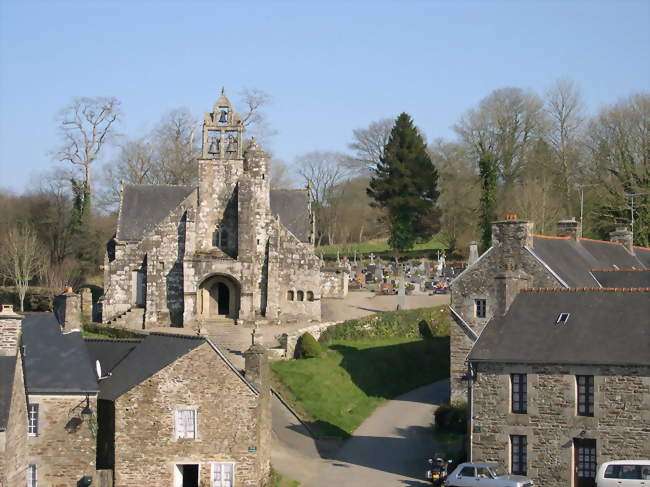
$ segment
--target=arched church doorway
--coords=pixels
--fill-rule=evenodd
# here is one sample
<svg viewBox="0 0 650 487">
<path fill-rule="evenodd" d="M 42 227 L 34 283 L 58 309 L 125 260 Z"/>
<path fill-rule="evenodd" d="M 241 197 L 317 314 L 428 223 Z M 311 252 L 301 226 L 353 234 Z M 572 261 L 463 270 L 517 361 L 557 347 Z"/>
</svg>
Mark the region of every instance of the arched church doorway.
<svg viewBox="0 0 650 487">
<path fill-rule="evenodd" d="M 228 276 L 220 275 L 215 275 L 205 280 L 200 286 L 199 313 L 202 319 L 213 319 L 226 318 L 237 319 L 239 310 L 239 287 L 237 281 Z"/>
</svg>

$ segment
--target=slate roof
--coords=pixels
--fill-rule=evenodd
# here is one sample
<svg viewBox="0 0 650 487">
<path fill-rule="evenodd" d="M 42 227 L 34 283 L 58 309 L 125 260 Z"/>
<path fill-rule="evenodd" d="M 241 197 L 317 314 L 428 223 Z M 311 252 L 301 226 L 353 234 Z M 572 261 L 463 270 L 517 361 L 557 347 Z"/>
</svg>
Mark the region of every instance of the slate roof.
<svg viewBox="0 0 650 487">
<path fill-rule="evenodd" d="M 646 268 L 650 269 L 650 248 L 642 247 L 638 247 L 634 247 L 636 257 Z"/>
<path fill-rule="evenodd" d="M 123 187 L 119 212 L 116 239 L 126 241 L 139 241 L 145 233 L 161 221 L 188 196 L 194 191 L 195 186 L 151 185 L 124 185 Z"/>
<path fill-rule="evenodd" d="M 59 324 L 53 314 L 26 315 L 22 323 L 22 332 L 21 345 L 23 349 L 23 356 L 26 386 L 28 394 L 49 393 L 63 394 L 68 393 L 95 393 L 99 391 L 94 371 L 90 364 L 88 353 L 81 332 L 71 332 L 63 334 Z"/>
<path fill-rule="evenodd" d="M 469 355 L 471 361 L 526 363 L 588 364 L 650 365 L 650 289 L 626 291 L 618 289 L 561 289 L 548 289 L 526 290 L 518 294 L 505 316 L 493 318 L 486 326 Z M 560 313 L 570 313 L 568 320 L 563 326 L 555 324 Z"/>
<path fill-rule="evenodd" d="M 206 342 L 203 338 L 190 336 L 153 333 L 141 340 L 100 340 L 92 339 L 86 340 L 90 361 L 100 360 L 103 374 L 111 373 L 110 377 L 100 381 L 100 391 L 99 398 L 113 401 L 182 356 Z"/>
<path fill-rule="evenodd" d="M 272 216 L 279 215 L 280 222 L 295 236 L 302 242 L 308 242 L 311 233 L 309 209 L 309 197 L 308 190 L 304 189 L 276 189 L 270 191 L 270 204 Z"/>
<path fill-rule="evenodd" d="M 644 270 L 631 270 L 609 271 L 592 271 L 592 273 L 602 287 L 611 288 L 631 288 L 650 287 L 650 269 Z"/>
<path fill-rule="evenodd" d="M 570 237 L 552 237 L 535 235 L 532 251 L 547 265 L 570 287 L 596 287 L 598 283 L 591 274 L 593 269 L 602 270 L 641 269 L 646 267 L 640 259 L 630 254 L 622 244 L 610 242 L 585 239 L 581 239 L 579 244 Z"/>
<path fill-rule="evenodd" d="M 0 431 L 6 430 L 13 387 L 13 383 L 16 360 L 16 355 L 12 356 L 0 356 Z"/>
</svg>

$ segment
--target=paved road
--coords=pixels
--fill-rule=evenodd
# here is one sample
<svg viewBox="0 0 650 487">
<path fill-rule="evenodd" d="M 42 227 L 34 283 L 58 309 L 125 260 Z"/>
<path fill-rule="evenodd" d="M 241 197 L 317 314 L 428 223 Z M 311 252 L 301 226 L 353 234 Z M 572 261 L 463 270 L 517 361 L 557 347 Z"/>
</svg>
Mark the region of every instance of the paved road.
<svg viewBox="0 0 650 487">
<path fill-rule="evenodd" d="M 328 451 L 320 445 L 320 453 L 326 458 L 320 458 L 313 444 L 309 443 L 303 434 L 292 439 L 285 433 L 283 438 L 276 436 L 272 462 L 277 469 L 302 482 L 303 486 L 324 487 L 341 486 L 360 487 L 364 486 L 383 487 L 407 486 L 412 487 L 429 485 L 423 479 L 427 459 L 431 454 L 434 447 L 429 428 L 432 422 L 435 406 L 447 401 L 448 381 L 441 381 L 417 389 L 384 404 L 377 409 L 337 451 Z M 298 429 L 294 428 L 292 432 L 298 434 Z M 297 439 L 294 449 L 292 442 Z"/>
</svg>

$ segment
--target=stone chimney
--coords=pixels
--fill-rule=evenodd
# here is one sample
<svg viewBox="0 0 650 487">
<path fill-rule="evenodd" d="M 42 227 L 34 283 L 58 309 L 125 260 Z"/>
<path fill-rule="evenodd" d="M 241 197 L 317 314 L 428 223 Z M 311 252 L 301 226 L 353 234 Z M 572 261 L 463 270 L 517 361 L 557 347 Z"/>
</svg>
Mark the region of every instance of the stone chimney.
<svg viewBox="0 0 650 487">
<path fill-rule="evenodd" d="M 244 352 L 245 364 L 245 377 L 261 394 L 269 392 L 269 380 L 267 352 L 264 346 L 261 344 L 262 336 L 254 331 L 252 335 L 252 345 Z"/>
<path fill-rule="evenodd" d="M 468 266 L 471 265 L 478 260 L 478 249 L 476 241 L 472 241 L 469 246 Z"/>
<path fill-rule="evenodd" d="M 617 242 L 623 244 L 628 251 L 632 254 L 634 254 L 633 241 L 633 235 L 631 231 L 626 227 L 617 227 L 615 231 L 610 232 L 610 242 Z"/>
<path fill-rule="evenodd" d="M 2 304 L 0 311 L 0 356 L 14 356 L 17 351 L 19 337 L 21 329 L 21 322 L 23 317 L 13 311 L 13 306 Z"/>
<path fill-rule="evenodd" d="M 503 316 L 508 310 L 513 301 L 519 292 L 523 289 L 529 287 L 532 281 L 532 277 L 520 269 L 515 270 L 512 261 L 506 261 L 501 271 L 495 277 L 496 293 L 495 316 Z"/>
<path fill-rule="evenodd" d="M 54 300 L 54 313 L 64 332 L 67 332 L 81 329 L 81 299 L 80 295 L 73 292 L 69 286 L 62 294 L 55 297 Z"/>
<path fill-rule="evenodd" d="M 570 237 L 577 241 L 582 237 L 582 226 L 581 222 L 576 221 L 575 217 L 563 219 L 558 221 L 556 229 L 556 235 L 563 237 Z"/>
<path fill-rule="evenodd" d="M 492 247 L 501 247 L 505 252 L 510 248 L 533 247 L 533 233 L 534 223 L 516 219 L 518 215 L 510 214 L 502 221 L 492 223 Z"/>
<path fill-rule="evenodd" d="M 81 300 L 81 311 L 82 317 L 84 322 L 92 322 L 92 293 L 91 289 L 86 287 L 80 290 Z"/>
</svg>

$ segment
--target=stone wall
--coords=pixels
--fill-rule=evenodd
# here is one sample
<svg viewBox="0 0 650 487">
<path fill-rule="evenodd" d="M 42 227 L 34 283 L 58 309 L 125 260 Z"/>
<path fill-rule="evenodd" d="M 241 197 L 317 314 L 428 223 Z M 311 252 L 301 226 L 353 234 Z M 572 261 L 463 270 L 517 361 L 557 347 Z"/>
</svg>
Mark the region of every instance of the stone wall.
<svg viewBox="0 0 650 487">
<path fill-rule="evenodd" d="M 342 322 L 326 322 L 302 328 L 289 333 L 284 333 L 280 340 L 281 344 L 285 351 L 283 359 L 291 359 L 295 357 L 295 352 L 296 346 L 301 336 L 305 333 L 310 333 L 317 341 L 324 331 L 331 326 L 338 324 Z"/>
<path fill-rule="evenodd" d="M 453 281 L 450 305 L 473 331 L 478 336 L 491 318 L 496 314 L 505 312 L 519 290 L 525 287 L 562 287 L 552 275 L 524 246 L 532 249 L 533 241 L 533 228 L 531 223 L 516 221 L 504 221 L 493 224 L 493 246 Z M 466 386 L 460 379 L 466 372 L 466 358 L 474 343 L 472 339 L 457 322 L 450 330 L 450 380 L 452 401 L 465 400 Z M 475 315 L 475 299 L 486 299 L 486 315 L 483 319 Z"/>
<path fill-rule="evenodd" d="M 268 451 L 267 446 L 260 443 L 258 432 L 258 398 L 242 380 L 232 372 L 208 344 L 204 344 L 183 356 L 115 400 L 115 485 L 121 487 L 149 485 L 172 485 L 175 465 L 179 463 L 200 464 L 200 485 L 209 485 L 210 462 L 235 462 L 235 486 L 259 486 L 263 476 L 260 465 L 268 465 L 268 458 L 259 459 L 260 452 Z M 177 406 L 197 407 L 198 438 L 194 440 L 187 439 L 177 440 L 174 435 L 174 411 Z"/>
<path fill-rule="evenodd" d="M 346 297 L 348 292 L 348 273 L 342 270 L 331 271 L 321 270 L 322 290 L 321 296 L 324 298 L 337 298 L 342 299 Z"/>
<path fill-rule="evenodd" d="M 564 487 L 572 483 L 573 438 L 596 439 L 598 463 L 618 459 L 650 457 L 650 432 L 647 426 L 650 422 L 650 367 L 632 366 L 582 366 L 495 364 L 476 364 L 476 380 L 473 385 L 472 436 L 472 460 L 477 461 L 491 461 L 510 466 L 509 435 L 527 435 L 528 475 L 538 484 L 547 487 Z M 593 417 L 577 416 L 575 375 L 595 375 L 595 409 Z M 527 414 L 510 413 L 510 373 L 527 374 L 528 396 Z"/>
<path fill-rule="evenodd" d="M 4 473 L 4 483 L 0 483 L 4 487 L 24 487 L 26 483 L 26 474 L 28 450 L 27 445 L 27 413 L 22 360 L 20 353 L 17 358 L 12 389 L 12 393 L 6 432 L 4 455 L 0 460 L 3 464 L 2 469 Z M 0 480 L 3 480 L 1 475 Z"/>
</svg>

